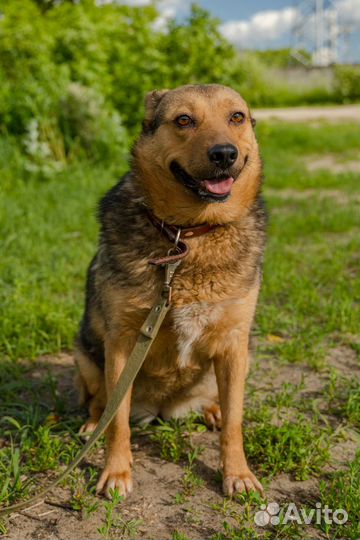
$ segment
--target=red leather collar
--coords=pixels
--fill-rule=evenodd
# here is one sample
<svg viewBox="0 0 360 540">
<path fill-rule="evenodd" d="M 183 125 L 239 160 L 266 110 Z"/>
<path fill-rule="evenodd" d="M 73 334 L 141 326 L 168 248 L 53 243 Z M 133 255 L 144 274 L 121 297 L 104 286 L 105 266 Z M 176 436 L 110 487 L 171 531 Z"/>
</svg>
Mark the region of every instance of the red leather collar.
<svg viewBox="0 0 360 540">
<path fill-rule="evenodd" d="M 150 220 L 161 233 L 168 237 L 171 242 L 174 242 L 179 232 L 179 239 L 187 239 L 200 236 L 209 232 L 217 227 L 217 225 L 211 225 L 207 223 L 192 227 L 187 227 L 177 226 L 169 224 L 158 218 L 153 214 L 149 208 L 146 208 Z"/>
<path fill-rule="evenodd" d="M 174 262 L 182 259 L 188 255 L 190 249 L 188 244 L 184 240 L 203 235 L 209 232 L 217 227 L 217 225 L 203 224 L 192 227 L 184 227 L 172 225 L 165 222 L 156 217 L 146 205 L 146 210 L 151 223 L 159 230 L 162 235 L 167 237 L 170 242 L 174 244 L 174 246 L 168 256 L 158 259 L 150 259 L 148 263 L 158 265 L 165 264 L 169 262 Z"/>
</svg>

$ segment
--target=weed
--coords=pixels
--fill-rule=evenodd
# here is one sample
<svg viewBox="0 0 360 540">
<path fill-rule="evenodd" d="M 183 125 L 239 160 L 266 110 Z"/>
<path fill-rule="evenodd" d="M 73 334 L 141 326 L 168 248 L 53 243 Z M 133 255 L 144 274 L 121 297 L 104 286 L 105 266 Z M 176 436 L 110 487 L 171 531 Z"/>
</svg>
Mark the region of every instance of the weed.
<svg viewBox="0 0 360 540">
<path fill-rule="evenodd" d="M 98 528 L 99 533 L 106 538 L 108 538 L 110 534 L 111 529 L 114 527 L 115 523 L 114 511 L 118 504 L 123 501 L 123 497 L 119 495 L 119 493 L 117 489 L 110 491 L 111 499 L 108 501 L 104 502 L 105 515 L 104 524 L 102 527 Z"/>
<path fill-rule="evenodd" d="M 180 505 L 186 502 L 186 497 L 183 491 L 176 493 L 173 500 L 174 504 Z"/>
<path fill-rule="evenodd" d="M 211 504 L 210 507 L 215 511 L 221 513 L 224 517 L 228 517 L 232 516 L 237 509 L 237 507 L 235 511 L 234 508 L 234 503 L 232 498 L 224 498 L 221 503 L 215 504 Z M 240 495 L 236 496 L 239 497 Z"/>
<path fill-rule="evenodd" d="M 105 538 L 113 537 L 120 538 L 134 538 L 137 533 L 138 527 L 142 524 L 142 520 L 131 519 L 129 520 L 124 519 L 118 512 L 115 515 L 115 510 L 120 503 L 124 500 L 124 497 L 119 494 L 118 489 L 110 490 L 111 500 L 104 502 L 105 514 L 104 525 L 97 530 Z"/>
<path fill-rule="evenodd" d="M 85 482 L 83 471 L 72 473 L 71 477 L 67 479 L 67 484 L 71 484 L 71 498 L 69 502 L 71 509 L 77 512 L 80 512 L 83 518 L 86 519 L 90 517 L 99 507 L 99 502 L 94 498 L 95 484 L 94 480 L 97 476 L 97 472 L 93 468 L 89 467 L 86 472 L 90 472 L 90 478 Z"/>
<path fill-rule="evenodd" d="M 280 391 L 276 393 L 271 393 L 266 399 L 265 403 L 273 407 L 275 407 L 279 410 L 285 407 L 289 408 L 295 405 L 295 402 L 298 394 L 305 386 L 303 377 L 299 384 L 295 384 L 287 382 L 282 383 Z"/>
<path fill-rule="evenodd" d="M 330 375 L 329 383 L 325 386 L 324 391 L 328 401 L 327 405 L 328 409 L 328 413 L 338 416 L 343 420 L 347 420 L 350 425 L 355 429 L 359 430 L 360 422 L 360 386 L 359 381 L 355 377 L 349 378 L 342 377 L 334 369 Z"/>
<path fill-rule="evenodd" d="M 360 500 L 359 496 L 360 488 L 360 452 L 358 451 L 354 460 L 348 466 L 345 471 L 338 471 L 328 476 L 328 479 L 324 479 L 320 481 L 320 499 L 323 508 L 326 505 L 334 511 L 337 509 L 344 509 L 348 515 L 348 520 L 343 524 L 331 523 L 327 524 L 323 519 L 318 526 L 325 534 L 327 539 L 342 539 L 357 540 L 360 535 L 360 524 L 359 520 L 360 510 Z M 342 518 L 343 514 L 338 517 Z"/>
<path fill-rule="evenodd" d="M 185 469 L 184 474 L 182 479 L 183 493 L 185 497 L 191 496 L 195 494 L 196 489 L 200 487 L 204 484 L 204 480 L 198 476 L 194 470 L 195 461 L 203 451 L 203 447 L 194 447 L 188 452 L 187 457 L 188 461 L 188 465 Z"/>
<path fill-rule="evenodd" d="M 217 533 L 212 536 L 211 540 L 257 540 L 260 538 L 266 538 L 266 534 L 259 536 L 253 525 L 253 524 L 240 520 L 239 519 L 239 523 L 235 526 L 226 521 L 223 522 L 223 532 Z"/>
<path fill-rule="evenodd" d="M 0 519 L 0 535 L 4 535 L 7 534 L 8 530 L 6 523 L 3 519 Z"/>
<path fill-rule="evenodd" d="M 159 419 L 159 424 L 155 426 L 150 426 L 151 432 L 150 438 L 160 447 L 161 457 L 169 461 L 178 462 L 183 458 L 187 458 L 189 454 L 194 451 L 193 440 L 193 434 L 206 431 L 206 427 L 201 423 L 199 415 L 193 413 L 182 419 L 172 419 L 167 422 Z"/>
<path fill-rule="evenodd" d="M 186 534 L 182 533 L 181 531 L 175 530 L 172 532 L 171 539 L 174 540 L 187 540 L 187 538 Z"/>
<path fill-rule="evenodd" d="M 298 480 L 306 480 L 309 476 L 319 474 L 323 467 L 330 459 L 329 449 L 333 434 L 329 428 L 320 428 L 315 417 L 311 420 L 300 414 L 296 421 L 280 421 L 278 426 L 266 421 L 264 423 L 248 426 L 245 432 L 245 447 L 247 455 L 251 461 L 259 464 L 261 470 L 271 476 L 275 475 L 280 472 L 286 472 L 293 473 Z"/>
<path fill-rule="evenodd" d="M 346 419 L 355 427 L 359 430 L 360 422 L 360 389 L 358 381 L 353 379 L 350 383 L 350 388 L 348 381 L 345 386 L 347 395 L 346 400 L 344 406 L 340 409 L 340 413 L 343 412 Z"/>
<path fill-rule="evenodd" d="M 126 520 L 118 513 L 115 516 L 115 508 L 125 499 L 121 494 L 120 496 L 118 489 L 110 490 L 111 500 L 104 502 L 105 514 L 104 525 L 98 528 L 98 532 L 105 538 L 134 538 L 140 525 L 143 521 L 134 519 Z"/>
</svg>

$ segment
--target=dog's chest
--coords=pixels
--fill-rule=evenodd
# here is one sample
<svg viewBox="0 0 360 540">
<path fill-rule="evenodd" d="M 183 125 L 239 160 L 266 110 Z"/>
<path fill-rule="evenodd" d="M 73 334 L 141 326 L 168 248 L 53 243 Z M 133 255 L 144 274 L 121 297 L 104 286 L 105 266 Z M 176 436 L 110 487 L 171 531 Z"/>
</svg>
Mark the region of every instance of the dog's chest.
<svg viewBox="0 0 360 540">
<path fill-rule="evenodd" d="M 173 328 L 175 332 L 176 338 L 178 357 L 178 367 L 183 368 L 187 367 L 191 361 L 194 348 L 199 341 L 204 337 L 206 333 L 220 321 L 224 312 L 224 307 L 220 304 L 213 304 L 206 302 L 197 302 L 182 307 L 174 308 L 172 312 L 173 322 Z"/>
</svg>

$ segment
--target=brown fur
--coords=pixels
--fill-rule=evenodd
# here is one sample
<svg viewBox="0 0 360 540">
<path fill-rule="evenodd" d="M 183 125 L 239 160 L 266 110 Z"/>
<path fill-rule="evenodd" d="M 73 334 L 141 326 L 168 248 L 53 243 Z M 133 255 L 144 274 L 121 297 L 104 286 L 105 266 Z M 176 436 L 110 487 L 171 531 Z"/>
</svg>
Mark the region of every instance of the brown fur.
<svg viewBox="0 0 360 540">
<path fill-rule="evenodd" d="M 150 223 L 143 203 L 147 204 L 158 218 L 174 225 L 189 226 L 205 223 L 216 224 L 216 228 L 205 235 L 188 240 L 191 251 L 178 268 L 173 281 L 172 306 L 137 378 L 107 432 L 107 453 L 105 467 L 98 484 L 98 490 L 109 496 L 110 489 L 116 487 L 125 495 L 132 490 L 129 414 L 141 421 L 149 421 L 159 414 L 166 418 L 181 416 L 192 410 L 202 410 L 209 426 L 219 427 L 222 419 L 221 450 L 225 493 L 262 488 L 248 467 L 243 449 L 242 432 L 242 416 L 245 380 L 248 367 L 248 341 L 260 284 L 265 220 L 260 198 L 261 164 L 249 110 L 243 99 L 231 89 L 217 85 L 193 85 L 167 91 L 149 93 L 147 97 L 143 132 L 133 151 L 133 170 L 105 196 L 100 205 L 101 231 L 99 249 L 89 268 L 86 307 L 79 336 L 76 360 L 78 368 L 77 382 L 82 400 L 90 399 L 90 418 L 82 431 L 93 430 L 136 341 L 140 327 L 162 286 L 163 270 L 149 265 L 148 258 L 165 256 L 171 244 Z M 229 198 L 221 203 L 203 200 L 179 181 L 170 170 L 174 159 L 193 178 L 209 178 L 210 168 L 208 149 L 215 144 L 233 144 L 239 152 L 230 174 L 236 179 Z M 174 118 L 184 114 L 196 119 L 194 126 L 184 129 L 176 125 Z M 237 111 L 244 112 L 244 123 L 233 124 L 231 115 Z"/>
</svg>

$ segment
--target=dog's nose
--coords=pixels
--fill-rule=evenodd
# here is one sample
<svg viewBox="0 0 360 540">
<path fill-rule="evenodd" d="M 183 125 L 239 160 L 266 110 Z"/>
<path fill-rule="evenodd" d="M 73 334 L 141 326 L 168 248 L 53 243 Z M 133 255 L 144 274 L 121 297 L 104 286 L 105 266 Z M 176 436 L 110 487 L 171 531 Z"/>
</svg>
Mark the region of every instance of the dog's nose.
<svg viewBox="0 0 360 540">
<path fill-rule="evenodd" d="M 238 150 L 234 145 L 230 144 L 218 144 L 211 147 L 208 151 L 208 156 L 211 162 L 220 167 L 226 168 L 232 165 L 236 160 L 238 156 Z"/>
</svg>

